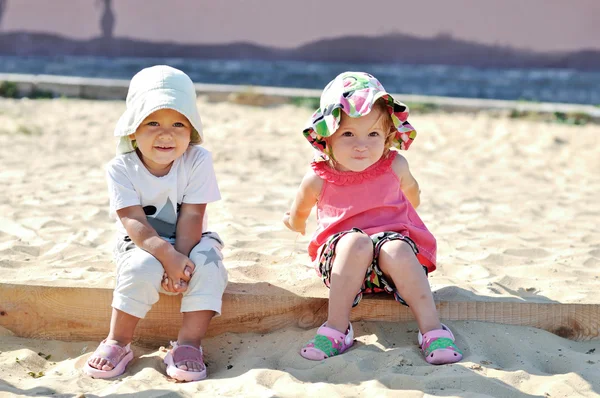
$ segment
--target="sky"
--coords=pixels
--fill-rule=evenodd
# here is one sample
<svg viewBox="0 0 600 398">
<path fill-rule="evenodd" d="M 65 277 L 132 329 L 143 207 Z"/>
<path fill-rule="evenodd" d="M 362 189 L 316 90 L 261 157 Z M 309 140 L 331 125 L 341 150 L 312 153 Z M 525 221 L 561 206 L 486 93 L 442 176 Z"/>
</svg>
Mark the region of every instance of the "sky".
<svg viewBox="0 0 600 398">
<path fill-rule="evenodd" d="M 429 38 L 439 34 L 449 34 L 453 37 L 481 43 L 502 45 L 539 51 L 561 51 L 600 48 L 600 0 L 435 0 L 381 0 L 368 2 L 372 7 L 364 7 L 364 1 L 350 0 L 339 2 L 318 0 L 112 0 L 112 8 L 115 15 L 114 36 L 157 41 L 169 41 L 188 44 L 223 43 L 243 41 L 272 46 L 289 48 L 320 39 L 350 35 L 376 35 L 390 33 L 404 33 Z M 5 7 L 0 26 L 0 32 L 25 31 L 54 33 L 73 38 L 88 39 L 101 35 L 100 21 L 104 8 L 104 0 L 4 0 Z"/>
</svg>

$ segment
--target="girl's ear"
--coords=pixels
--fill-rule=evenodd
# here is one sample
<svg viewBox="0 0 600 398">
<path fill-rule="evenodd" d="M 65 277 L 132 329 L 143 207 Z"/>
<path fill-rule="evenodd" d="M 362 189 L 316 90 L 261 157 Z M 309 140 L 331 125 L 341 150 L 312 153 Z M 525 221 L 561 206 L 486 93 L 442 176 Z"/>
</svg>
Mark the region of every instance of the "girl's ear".
<svg viewBox="0 0 600 398">
<path fill-rule="evenodd" d="M 128 136 L 131 140 L 135 140 L 135 133 L 133 133 Z"/>
</svg>

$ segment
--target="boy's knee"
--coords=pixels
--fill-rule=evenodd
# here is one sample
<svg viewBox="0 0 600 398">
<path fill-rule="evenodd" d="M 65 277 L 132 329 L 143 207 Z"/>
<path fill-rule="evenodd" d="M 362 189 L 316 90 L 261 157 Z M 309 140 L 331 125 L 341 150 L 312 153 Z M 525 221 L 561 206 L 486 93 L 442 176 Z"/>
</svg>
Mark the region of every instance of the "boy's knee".
<svg viewBox="0 0 600 398">
<path fill-rule="evenodd" d="M 226 285 L 228 277 L 227 273 L 219 253 L 215 250 L 214 252 L 207 253 L 207 255 L 199 259 L 202 261 L 194 261 L 195 269 L 189 284 L 191 288 L 199 284 L 213 283 L 217 284 L 220 280 Z"/>
<path fill-rule="evenodd" d="M 194 247 L 190 253 L 190 260 L 195 264 L 195 269 L 189 284 L 187 294 L 194 292 L 210 290 L 215 294 L 224 290 L 228 280 L 228 275 L 223 263 L 223 257 L 221 252 L 222 244 L 220 240 L 215 239 L 208 237 L 203 237 L 200 243 Z"/>
<path fill-rule="evenodd" d="M 196 267 L 196 269 L 205 265 L 212 264 L 222 264 L 223 257 L 219 246 L 212 246 L 200 247 L 196 246 L 190 253 L 190 259 Z"/>
<path fill-rule="evenodd" d="M 152 305 L 158 301 L 159 297 L 160 285 L 164 271 L 161 263 L 149 253 L 141 252 L 129 258 L 126 263 L 120 264 L 115 290 L 113 296 L 112 306 L 117 309 L 139 318 L 144 318 L 146 314 L 150 309 Z"/>
<path fill-rule="evenodd" d="M 199 243 L 190 251 L 189 258 L 196 266 L 201 265 L 206 263 L 222 261 L 223 255 L 222 257 L 221 251 L 224 245 L 219 236 L 213 232 L 208 232 L 203 235 Z"/>
<path fill-rule="evenodd" d="M 222 297 L 228 282 L 228 274 L 221 261 L 216 262 L 210 261 L 210 262 L 197 265 L 194 273 L 189 283 L 188 288 L 183 294 L 181 312 L 205 310 L 213 310 L 218 316 L 221 312 Z"/>
<path fill-rule="evenodd" d="M 160 261 L 150 254 L 146 252 L 142 252 L 135 256 L 130 257 L 126 264 L 123 264 L 119 269 L 118 281 L 128 281 L 133 284 L 140 285 L 147 285 L 149 284 L 159 289 L 164 271 L 164 269 Z"/>
</svg>

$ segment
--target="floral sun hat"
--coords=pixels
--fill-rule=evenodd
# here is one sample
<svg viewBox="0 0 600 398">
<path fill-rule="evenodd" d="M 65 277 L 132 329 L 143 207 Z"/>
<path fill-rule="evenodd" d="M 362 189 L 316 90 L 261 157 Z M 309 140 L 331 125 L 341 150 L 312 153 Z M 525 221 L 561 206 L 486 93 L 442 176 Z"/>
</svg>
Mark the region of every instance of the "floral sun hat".
<svg viewBox="0 0 600 398">
<path fill-rule="evenodd" d="M 193 128 L 190 144 L 198 145 L 203 142 L 202 124 L 196 103 L 196 94 L 195 87 L 191 79 L 183 71 L 164 65 L 159 65 L 143 69 L 134 76 L 131 80 L 126 100 L 126 109 L 118 121 L 113 134 L 120 138 L 117 147 L 117 155 L 135 151 L 135 146 L 129 135 L 134 133 L 145 118 L 152 113 L 161 109 L 172 109 L 184 115 L 189 121 Z"/>
<path fill-rule="evenodd" d="M 317 152 L 316 160 L 325 160 L 330 159 L 326 152 L 326 143 L 325 138 L 332 136 L 340 126 L 342 109 L 349 117 L 360 117 L 368 114 L 375 103 L 379 98 L 384 98 L 387 103 L 387 107 L 397 131 L 393 140 L 393 146 L 398 149 L 407 150 L 416 136 L 416 130 L 408 123 L 409 108 L 401 102 L 397 101 L 389 94 L 375 77 L 367 73 L 361 72 L 343 72 L 328 84 L 323 91 L 320 101 L 320 108 L 315 111 L 303 131 L 305 137 Z"/>
</svg>

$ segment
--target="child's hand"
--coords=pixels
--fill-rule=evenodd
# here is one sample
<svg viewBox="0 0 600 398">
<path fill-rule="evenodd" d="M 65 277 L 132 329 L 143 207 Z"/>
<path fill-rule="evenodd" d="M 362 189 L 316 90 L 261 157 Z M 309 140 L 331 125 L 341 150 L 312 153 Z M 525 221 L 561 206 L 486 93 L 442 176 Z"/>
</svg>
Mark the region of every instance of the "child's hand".
<svg viewBox="0 0 600 398">
<path fill-rule="evenodd" d="M 167 259 L 163 260 L 163 267 L 166 271 L 163 275 L 162 286 L 167 292 L 180 293 L 187 290 L 189 280 L 190 280 L 195 269 L 195 265 L 193 263 L 188 257 L 173 249 Z"/>
<path fill-rule="evenodd" d="M 176 293 L 183 292 L 187 290 L 187 282 L 181 279 L 178 287 L 169 279 L 168 274 L 164 272 L 161 284 L 162 284 L 163 288 L 168 292 Z M 185 275 L 191 278 L 192 273 L 192 269 L 186 265 L 184 272 Z"/>
<path fill-rule="evenodd" d="M 289 211 L 284 214 L 284 215 L 282 220 L 285 226 L 289 229 L 295 232 L 297 232 L 303 235 L 305 234 L 306 223 L 304 222 L 302 226 L 298 228 L 294 228 L 291 224 L 290 212 Z"/>
</svg>

